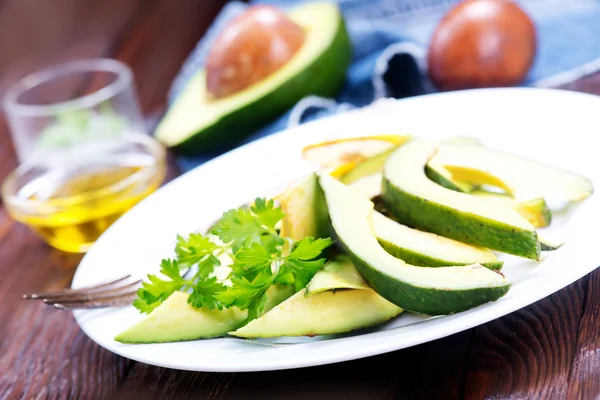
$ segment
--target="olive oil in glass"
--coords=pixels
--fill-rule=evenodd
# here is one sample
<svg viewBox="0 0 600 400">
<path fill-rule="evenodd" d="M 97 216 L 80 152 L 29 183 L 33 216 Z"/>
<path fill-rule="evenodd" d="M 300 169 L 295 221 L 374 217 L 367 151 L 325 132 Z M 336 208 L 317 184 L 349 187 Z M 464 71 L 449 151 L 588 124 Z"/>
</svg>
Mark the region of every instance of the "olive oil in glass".
<svg viewBox="0 0 600 400">
<path fill-rule="evenodd" d="M 2 183 L 2 197 L 5 207 L 13 218 L 27 225 L 52 246 L 70 252 L 86 252 L 106 229 L 142 199 L 157 189 L 165 178 L 165 149 L 145 132 L 146 127 L 136 98 L 132 72 L 124 63 L 109 59 L 89 59 L 69 62 L 34 73 L 17 82 L 8 90 L 3 103 L 19 165 Z"/>
<path fill-rule="evenodd" d="M 8 211 L 14 219 L 27 225 L 52 246 L 68 252 L 85 252 L 111 224 L 140 201 L 158 188 L 164 179 L 166 171 L 163 152 L 159 145 L 151 142 L 152 139 L 140 136 L 130 138 L 128 144 L 137 144 L 131 148 L 141 147 L 136 151 L 116 152 L 109 156 L 104 152 L 102 157 L 80 157 L 80 164 L 70 162 L 68 168 L 54 167 L 50 164 L 36 165 L 16 170 L 3 184 L 3 194 Z M 117 147 L 124 145 L 121 141 Z"/>
</svg>

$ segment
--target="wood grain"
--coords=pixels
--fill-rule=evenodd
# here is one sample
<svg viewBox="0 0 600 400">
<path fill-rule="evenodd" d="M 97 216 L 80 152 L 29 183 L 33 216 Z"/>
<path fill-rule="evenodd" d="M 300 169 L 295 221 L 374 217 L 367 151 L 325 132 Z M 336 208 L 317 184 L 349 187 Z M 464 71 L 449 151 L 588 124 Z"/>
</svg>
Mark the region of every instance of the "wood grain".
<svg viewBox="0 0 600 400">
<path fill-rule="evenodd" d="M 0 207 L 0 399 L 298 399 L 303 398 L 358 399 L 597 399 L 600 393 L 600 269 L 564 289 L 526 308 L 484 325 L 440 340 L 384 355 L 332 365 L 279 372 L 224 374 L 175 371 L 134 362 L 115 355 L 99 347 L 84 335 L 69 314 L 20 297 L 26 292 L 67 287 L 81 256 L 61 253 L 50 248 L 23 226 L 12 221 Z M 107 0 L 103 2 L 83 2 L 79 0 L 56 0 L 51 2 L 21 1 L 0 3 L 0 93 L 16 78 L 53 62 L 86 56 L 110 56 L 126 61 L 134 70 L 141 102 L 146 115 L 155 115 L 163 109 L 167 89 L 179 66 L 224 1 L 188 0 Z M 0 117 L 0 179 L 14 166 L 14 155 L 4 121 Z M 567 89 L 600 94 L 600 73 L 568 85 Z M 177 175 L 177 169 L 171 168 L 170 178 Z"/>
</svg>

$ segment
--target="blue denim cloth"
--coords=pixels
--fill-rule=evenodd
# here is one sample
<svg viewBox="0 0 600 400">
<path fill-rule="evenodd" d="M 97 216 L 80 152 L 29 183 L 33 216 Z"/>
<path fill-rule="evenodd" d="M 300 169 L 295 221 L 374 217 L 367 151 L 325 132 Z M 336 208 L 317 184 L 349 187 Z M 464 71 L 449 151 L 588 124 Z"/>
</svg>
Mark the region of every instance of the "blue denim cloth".
<svg viewBox="0 0 600 400">
<path fill-rule="evenodd" d="M 337 0 L 343 12 L 354 49 L 354 60 L 347 73 L 346 85 L 336 99 L 324 99 L 312 97 L 305 99 L 282 116 L 248 137 L 241 145 L 284 129 L 289 126 L 352 108 L 364 106 L 381 97 L 400 98 L 436 92 L 427 77 L 425 59 L 428 41 L 435 27 L 446 11 L 460 0 Z M 600 69 L 600 0 L 524 0 L 519 2 L 534 20 L 538 35 L 538 52 L 533 66 L 523 85 L 549 87 L 569 82 Z M 203 64 L 212 40 L 229 20 L 244 11 L 248 5 L 240 2 L 230 2 L 225 5 L 205 35 L 186 60 L 174 82 L 169 96 L 171 104 L 188 80 Z M 188 157 L 178 157 L 177 162 L 184 172 L 220 155 L 211 153 Z M 260 0 L 249 3 L 271 4 L 286 8 L 306 1 L 300 0 Z"/>
</svg>

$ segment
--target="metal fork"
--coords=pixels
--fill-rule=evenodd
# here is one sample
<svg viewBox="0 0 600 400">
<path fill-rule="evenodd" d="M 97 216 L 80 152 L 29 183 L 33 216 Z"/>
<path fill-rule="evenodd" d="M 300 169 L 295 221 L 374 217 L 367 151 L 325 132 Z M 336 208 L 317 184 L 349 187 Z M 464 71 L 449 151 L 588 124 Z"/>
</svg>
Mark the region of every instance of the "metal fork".
<svg viewBox="0 0 600 400">
<path fill-rule="evenodd" d="M 26 294 L 22 295 L 25 299 L 38 300 L 62 310 L 91 309 L 123 306 L 131 304 L 142 281 L 141 279 L 131 282 L 126 282 L 131 276 L 130 274 L 108 282 L 95 285 L 74 289 L 69 288 L 53 292 L 46 292 Z"/>
</svg>

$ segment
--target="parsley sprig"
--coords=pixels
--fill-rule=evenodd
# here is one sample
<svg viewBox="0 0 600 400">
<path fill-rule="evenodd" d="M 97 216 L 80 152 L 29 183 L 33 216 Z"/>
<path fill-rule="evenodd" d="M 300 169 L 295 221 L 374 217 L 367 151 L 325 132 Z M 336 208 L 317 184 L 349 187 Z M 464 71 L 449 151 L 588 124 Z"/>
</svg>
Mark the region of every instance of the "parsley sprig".
<svg viewBox="0 0 600 400">
<path fill-rule="evenodd" d="M 134 306 L 142 312 L 148 313 L 163 302 L 175 291 L 186 291 L 190 293 L 188 301 L 195 308 L 221 309 L 234 306 L 248 311 L 248 320 L 255 319 L 263 313 L 268 300 L 268 290 L 276 284 L 293 285 L 296 292 L 305 287 L 317 271 L 322 267 L 326 260 L 323 256 L 323 251 L 333 243 L 331 239 L 305 237 L 297 242 L 279 235 L 276 225 L 284 216 L 283 211 L 271 200 L 257 198 L 252 206 L 228 210 L 209 232 L 213 236 L 194 233 L 185 238 L 178 235 L 175 251 L 176 259 L 162 260 L 160 273 L 169 279 L 162 279 L 155 275 L 149 275 L 148 279 L 138 291 Z M 229 254 L 233 261 L 229 278 L 230 284 L 221 283 L 213 274 L 215 267 L 221 265 L 218 256 L 224 253 Z M 194 275 L 189 279 L 181 275 L 181 271 L 196 267 Z"/>
</svg>

